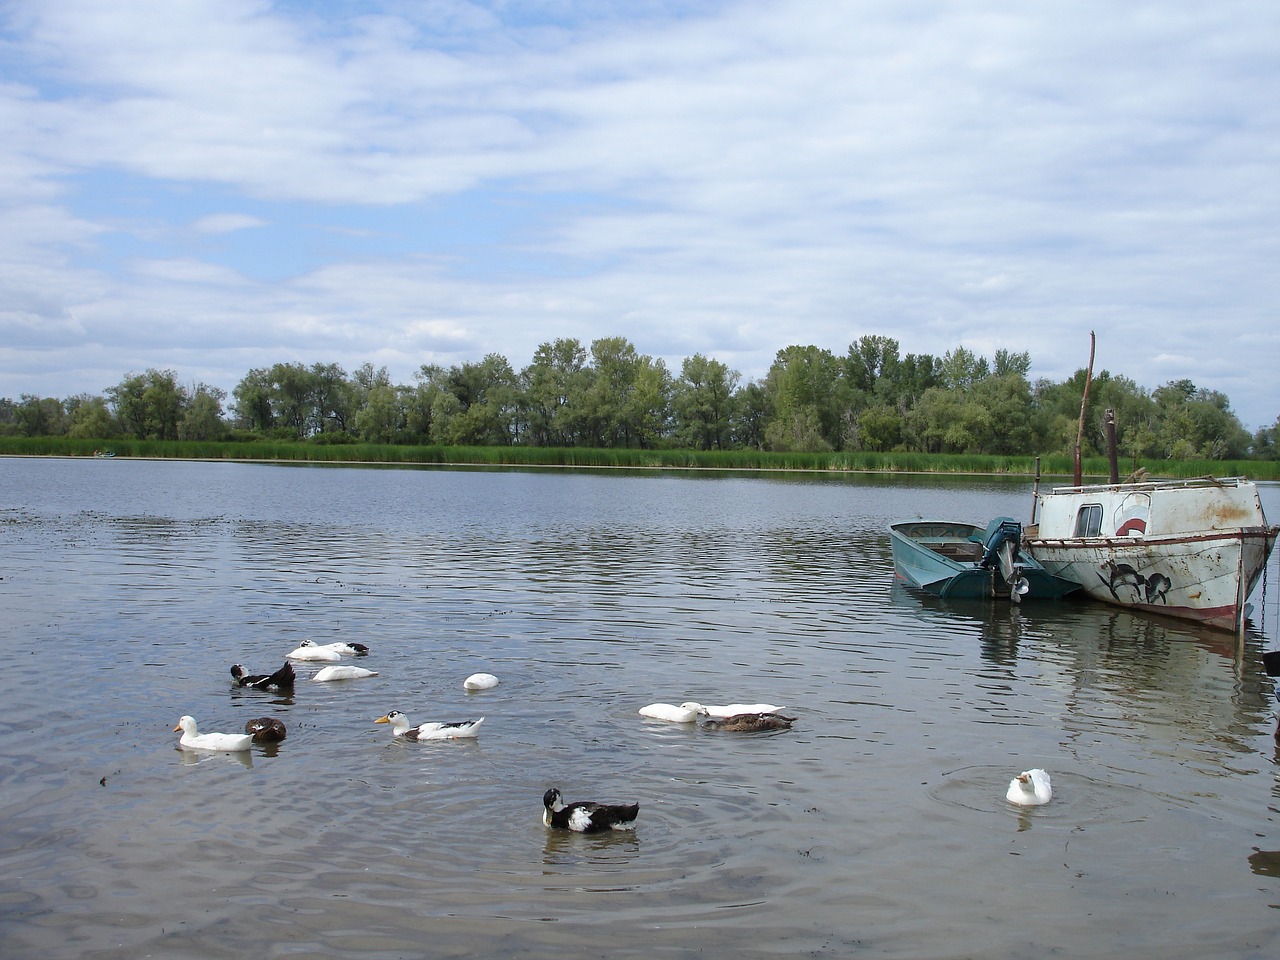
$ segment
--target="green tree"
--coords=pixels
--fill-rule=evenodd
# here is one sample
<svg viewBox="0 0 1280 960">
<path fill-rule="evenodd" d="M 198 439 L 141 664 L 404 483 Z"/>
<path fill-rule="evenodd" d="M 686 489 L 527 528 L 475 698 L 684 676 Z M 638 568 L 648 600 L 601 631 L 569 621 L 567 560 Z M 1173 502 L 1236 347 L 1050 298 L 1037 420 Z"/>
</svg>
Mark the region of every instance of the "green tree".
<svg viewBox="0 0 1280 960">
<path fill-rule="evenodd" d="M 645 355 L 639 357 L 635 377 L 622 409 L 628 446 L 650 449 L 662 446 L 671 434 L 673 381 L 663 361 Z"/>
<path fill-rule="evenodd" d="M 765 429 L 765 442 L 768 449 L 822 451 L 842 448 L 845 421 L 844 412 L 849 405 L 840 363 L 830 351 L 810 345 L 787 347 L 779 351 L 766 377 L 765 386 L 772 396 L 774 416 Z"/>
<path fill-rule="evenodd" d="M 404 407 L 406 436 L 419 443 L 437 442 L 433 439 L 434 426 L 433 413 L 436 406 L 436 398 L 442 392 L 447 392 L 444 387 L 446 372 L 440 365 L 428 364 L 420 367 L 413 375 L 417 385 L 402 392 L 402 400 Z"/>
<path fill-rule="evenodd" d="M 1270 427 L 1261 427 L 1254 435 L 1252 447 L 1253 455 L 1259 459 L 1268 460 L 1280 459 L 1280 415 Z"/>
<path fill-rule="evenodd" d="M 189 400 L 184 407 L 178 425 L 177 432 L 179 439 L 204 441 L 221 439 L 226 435 L 227 426 L 223 418 L 223 402 L 227 396 L 224 390 L 204 384 L 197 384 L 189 392 Z"/>
<path fill-rule="evenodd" d="M 430 405 L 430 434 L 433 442 L 455 445 L 509 445 L 516 440 L 520 399 L 517 378 L 505 358 L 497 354 L 489 354 L 479 363 L 467 362 L 444 371 L 434 368 L 426 373 L 433 388 Z"/>
<path fill-rule="evenodd" d="M 766 429 L 774 414 L 772 397 L 768 390 L 760 382 L 750 381 L 738 391 L 731 416 L 731 434 L 734 442 L 749 449 L 764 450 L 766 445 Z"/>
<path fill-rule="evenodd" d="M 352 399 L 353 387 L 342 367 L 334 363 L 327 364 L 315 363 L 309 368 L 310 380 L 312 419 L 316 432 L 349 432 L 350 421 L 353 410 Z"/>
<path fill-rule="evenodd" d="M 273 364 L 267 375 L 274 418 L 278 426 L 295 438 L 304 439 L 322 431 L 322 415 L 316 404 L 317 389 L 313 372 L 300 362 Z"/>
<path fill-rule="evenodd" d="M 68 419 L 63 404 L 55 398 L 43 398 L 33 395 L 25 394 L 20 396 L 20 400 L 13 412 L 14 420 L 19 435 L 31 437 L 65 435 L 68 425 Z"/>
<path fill-rule="evenodd" d="M 130 374 L 118 384 L 106 390 L 106 395 L 125 434 L 139 439 L 173 440 L 178 438 L 178 425 L 189 399 L 185 390 L 179 385 L 175 371 L 150 369 L 144 374 Z"/>
<path fill-rule="evenodd" d="M 237 425 L 246 429 L 265 434 L 275 429 L 277 425 L 275 407 L 273 401 L 273 387 L 270 371 L 263 369 L 251 369 L 233 390 L 235 401 L 233 409 Z"/>
<path fill-rule="evenodd" d="M 407 393 L 387 383 L 375 381 L 364 393 L 363 402 L 355 412 L 353 424 L 354 433 L 361 439 L 373 443 L 391 443 L 405 436 L 407 420 L 404 398 Z"/>
<path fill-rule="evenodd" d="M 112 414 L 104 397 L 81 394 L 67 400 L 70 421 L 67 433 L 69 437 L 88 439 L 112 439 L 120 435 L 116 419 Z"/>
<path fill-rule="evenodd" d="M 965 347 L 959 347 L 943 356 L 941 367 L 941 386 L 954 390 L 967 391 L 990 374 L 990 365 L 985 357 L 978 356 Z"/>
<path fill-rule="evenodd" d="M 729 442 L 732 418 L 734 413 L 734 398 L 740 376 L 738 372 L 729 370 L 723 363 L 710 359 L 699 353 L 682 361 L 681 376 L 674 382 L 672 403 L 676 426 L 675 436 L 681 444 L 704 450 L 723 449 Z"/>
<path fill-rule="evenodd" d="M 537 446 L 572 446 L 581 441 L 589 385 L 593 377 L 587 366 L 587 352 L 576 339 L 559 339 L 539 345 L 529 366 L 520 373 L 525 424 L 524 438 L 527 443 Z"/>
</svg>

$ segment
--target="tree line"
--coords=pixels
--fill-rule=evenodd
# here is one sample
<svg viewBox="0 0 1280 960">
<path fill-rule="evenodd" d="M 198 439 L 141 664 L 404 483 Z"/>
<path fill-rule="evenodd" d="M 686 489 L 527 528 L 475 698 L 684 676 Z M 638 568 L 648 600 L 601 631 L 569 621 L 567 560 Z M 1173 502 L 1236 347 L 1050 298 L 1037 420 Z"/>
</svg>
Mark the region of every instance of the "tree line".
<svg viewBox="0 0 1280 960">
<path fill-rule="evenodd" d="M 960 346 L 941 357 L 900 352 L 896 339 L 868 334 L 853 342 L 843 355 L 813 345 L 781 348 L 763 380 L 744 382 L 739 372 L 699 353 L 684 360 L 677 374 L 621 336 L 600 338 L 586 346 L 572 338 L 541 343 L 528 366 L 518 371 L 499 353 L 452 366 L 422 365 L 409 384 L 393 384 L 386 370 L 367 363 L 349 374 L 338 364 L 279 363 L 247 372 L 228 398 L 224 390 L 204 384 L 182 385 L 172 369 L 129 375 L 101 395 L 81 394 L 61 400 L 27 395 L 0 401 L 0 435 L 173 440 L 303 440 L 311 442 L 667 449 L 967 453 L 1002 455 L 1068 453 L 1074 448 L 1086 375 L 1082 368 L 1065 381 L 1029 380 L 1030 354 L 999 350 L 990 360 Z M 1091 380 L 1083 453 L 1103 453 L 1103 410 L 1114 410 L 1119 451 L 1125 458 L 1191 460 L 1276 459 L 1280 420 L 1250 436 L 1222 394 L 1179 379 L 1149 391 L 1130 379 L 1104 371 Z"/>
</svg>

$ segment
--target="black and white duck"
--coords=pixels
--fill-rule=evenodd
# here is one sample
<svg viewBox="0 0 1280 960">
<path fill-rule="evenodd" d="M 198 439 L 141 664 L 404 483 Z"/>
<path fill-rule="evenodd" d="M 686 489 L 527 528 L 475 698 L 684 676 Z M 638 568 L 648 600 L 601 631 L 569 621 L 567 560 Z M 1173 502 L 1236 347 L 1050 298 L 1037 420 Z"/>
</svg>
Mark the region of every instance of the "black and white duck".
<svg viewBox="0 0 1280 960">
<path fill-rule="evenodd" d="M 544 795 L 544 822 L 547 827 L 583 833 L 593 833 L 612 829 L 616 830 L 631 829 L 638 814 L 639 804 L 608 804 L 585 801 L 566 803 L 558 789 L 550 788 Z"/>
<path fill-rule="evenodd" d="M 407 716 L 399 711 L 394 710 L 374 721 L 379 724 L 384 723 L 390 724 L 393 736 L 415 741 L 473 738 L 478 737 L 478 729 L 484 721 L 483 717 L 473 721 L 441 722 L 428 722 L 413 726 Z"/>
<path fill-rule="evenodd" d="M 366 656 L 370 650 L 365 644 L 344 642 L 336 642 L 325 644 L 319 644 L 309 639 L 304 639 L 297 647 L 286 655 L 288 659 L 318 662 L 334 662 L 345 656 Z"/>
<path fill-rule="evenodd" d="M 230 671 L 234 684 L 238 687 L 247 687 L 265 691 L 288 692 L 293 690 L 296 677 L 293 666 L 286 661 L 282 667 L 274 673 L 269 675 L 257 674 L 249 674 L 241 664 L 235 664 L 231 666 Z"/>
</svg>

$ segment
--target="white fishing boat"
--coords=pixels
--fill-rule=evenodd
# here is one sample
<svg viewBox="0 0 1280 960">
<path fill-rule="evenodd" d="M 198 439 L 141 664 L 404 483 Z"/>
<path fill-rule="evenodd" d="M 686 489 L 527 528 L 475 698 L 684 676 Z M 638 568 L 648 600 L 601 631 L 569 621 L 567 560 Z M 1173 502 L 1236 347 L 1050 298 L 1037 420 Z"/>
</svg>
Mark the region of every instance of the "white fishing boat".
<svg viewBox="0 0 1280 960">
<path fill-rule="evenodd" d="M 1209 478 L 1060 487 L 1037 493 L 1037 513 L 1024 532 L 1025 550 L 1053 575 L 1078 583 L 1089 596 L 1105 602 L 1235 630 L 1242 626 L 1248 598 L 1260 578 L 1274 546 L 1280 527 L 1268 526 L 1255 484 L 1245 478 Z"/>
</svg>

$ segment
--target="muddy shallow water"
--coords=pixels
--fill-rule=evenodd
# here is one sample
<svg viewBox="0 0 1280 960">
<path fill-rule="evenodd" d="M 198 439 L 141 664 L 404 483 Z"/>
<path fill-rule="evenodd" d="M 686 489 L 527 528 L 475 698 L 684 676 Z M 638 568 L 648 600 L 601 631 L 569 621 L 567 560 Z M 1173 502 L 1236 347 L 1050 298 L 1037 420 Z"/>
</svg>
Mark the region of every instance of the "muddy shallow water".
<svg viewBox="0 0 1280 960">
<path fill-rule="evenodd" d="M 691 476 L 0 459 L 0 650 L 0 940 L 5 958 L 96 957 L 849 957 L 1067 956 L 1264 957 L 1280 952 L 1280 834 L 1273 689 L 1259 654 L 1275 645 L 1274 563 L 1250 636 L 1234 638 L 1085 603 L 940 605 L 894 586 L 886 524 L 920 515 L 978 521 L 1030 512 L 1029 483 L 993 480 Z M 304 664 L 292 697 L 231 688 L 231 663 L 270 673 L 302 638 L 366 642 L 375 678 L 316 685 Z M 737 736 L 640 718 L 641 705 L 685 700 L 783 703 L 798 722 L 787 732 Z M 541 824 L 541 793 L 555 784 L 570 798 L 640 801 L 636 830 L 599 836 L 555 835 Z M 289 738 L 238 757 L 179 751 L 172 727 L 187 712 L 206 730 L 238 731 L 251 716 L 281 717 Z M 394 708 L 420 721 L 486 718 L 478 740 L 406 745 L 372 720 Z M 1009 777 L 1032 765 L 1051 770 L 1056 795 L 1047 807 L 1023 810 L 1003 800 Z M 467 694 L 461 680 L 477 670 L 498 675 L 497 689 Z M 1263 502 L 1280 517 L 1275 487 Z"/>
</svg>

